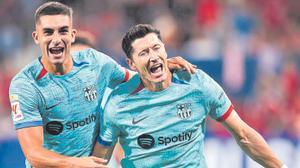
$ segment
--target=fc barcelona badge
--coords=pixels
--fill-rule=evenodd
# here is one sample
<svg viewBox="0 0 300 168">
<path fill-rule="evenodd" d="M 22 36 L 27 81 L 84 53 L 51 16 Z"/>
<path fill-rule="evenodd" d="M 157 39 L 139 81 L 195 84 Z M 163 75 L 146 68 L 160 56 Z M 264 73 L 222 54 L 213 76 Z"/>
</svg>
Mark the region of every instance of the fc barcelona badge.
<svg viewBox="0 0 300 168">
<path fill-rule="evenodd" d="M 177 108 L 177 112 L 178 116 L 182 119 L 186 119 L 191 117 L 192 113 L 191 107 L 191 103 L 185 103 L 181 104 L 177 104 L 176 106 Z"/>
<path fill-rule="evenodd" d="M 91 101 L 96 100 L 97 98 L 97 94 L 98 96 L 96 89 L 95 90 L 95 85 L 89 85 L 91 86 L 86 86 L 88 87 L 84 88 L 84 95 L 86 99 L 86 100 Z"/>
</svg>

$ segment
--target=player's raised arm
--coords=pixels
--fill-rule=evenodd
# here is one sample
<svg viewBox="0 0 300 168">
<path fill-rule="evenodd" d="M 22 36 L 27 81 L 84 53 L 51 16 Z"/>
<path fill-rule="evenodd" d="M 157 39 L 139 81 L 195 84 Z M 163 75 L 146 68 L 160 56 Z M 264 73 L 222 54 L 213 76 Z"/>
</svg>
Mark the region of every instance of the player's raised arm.
<svg viewBox="0 0 300 168">
<path fill-rule="evenodd" d="M 223 122 L 222 123 L 230 132 L 234 137 L 236 141 L 242 149 L 248 155 L 254 160 L 263 166 L 269 168 L 283 168 L 284 166 L 283 164 L 272 151 L 262 136 L 256 131 L 244 122 L 238 115 L 234 109 L 227 119 Z"/>
</svg>

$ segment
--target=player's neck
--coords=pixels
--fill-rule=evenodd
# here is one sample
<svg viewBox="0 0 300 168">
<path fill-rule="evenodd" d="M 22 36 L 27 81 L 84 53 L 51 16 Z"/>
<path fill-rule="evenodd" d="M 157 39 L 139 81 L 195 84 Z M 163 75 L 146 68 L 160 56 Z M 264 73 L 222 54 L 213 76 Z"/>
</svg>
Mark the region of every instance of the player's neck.
<svg viewBox="0 0 300 168">
<path fill-rule="evenodd" d="M 162 81 L 164 82 L 155 83 L 145 79 L 142 79 L 142 80 L 144 87 L 150 91 L 155 92 L 161 91 L 167 89 L 170 85 L 172 81 L 172 73 L 169 71 L 167 71 L 167 76 L 166 80 Z"/>
<path fill-rule="evenodd" d="M 51 63 L 44 57 L 41 58 L 41 61 L 44 67 L 47 71 L 47 72 L 51 73 L 55 75 L 64 75 L 71 71 L 71 70 L 73 66 L 73 61 L 71 56 L 68 56 L 65 61 L 61 64 L 53 64 Z"/>
</svg>

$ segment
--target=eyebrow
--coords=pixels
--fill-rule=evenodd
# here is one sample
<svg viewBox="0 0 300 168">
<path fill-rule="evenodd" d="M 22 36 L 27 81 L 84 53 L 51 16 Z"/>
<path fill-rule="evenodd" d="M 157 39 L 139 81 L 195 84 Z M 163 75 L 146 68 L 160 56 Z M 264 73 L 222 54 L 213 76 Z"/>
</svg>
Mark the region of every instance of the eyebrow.
<svg viewBox="0 0 300 168">
<path fill-rule="evenodd" d="M 138 53 L 138 55 L 143 52 L 147 52 L 149 49 L 150 48 L 146 48 L 142 50 Z"/>
<path fill-rule="evenodd" d="M 162 46 L 158 43 L 155 43 L 153 46 L 146 48 L 142 50 L 138 53 L 138 55 L 143 52 L 149 50 L 149 48 L 152 48 L 158 46 Z"/>
<path fill-rule="evenodd" d="M 43 32 L 52 31 L 54 30 L 51 28 L 43 28 Z"/>
<path fill-rule="evenodd" d="M 161 45 L 157 43 L 153 45 L 152 48 L 157 46 L 161 46 Z"/>
<path fill-rule="evenodd" d="M 46 31 L 53 31 L 55 29 L 51 28 L 43 28 L 44 33 Z M 68 29 L 70 27 L 68 26 L 64 26 L 60 28 L 59 29 L 59 30 L 64 29 Z"/>
<path fill-rule="evenodd" d="M 64 29 L 68 29 L 70 27 L 68 26 L 64 26 L 58 29 L 61 29 L 59 30 Z"/>
</svg>

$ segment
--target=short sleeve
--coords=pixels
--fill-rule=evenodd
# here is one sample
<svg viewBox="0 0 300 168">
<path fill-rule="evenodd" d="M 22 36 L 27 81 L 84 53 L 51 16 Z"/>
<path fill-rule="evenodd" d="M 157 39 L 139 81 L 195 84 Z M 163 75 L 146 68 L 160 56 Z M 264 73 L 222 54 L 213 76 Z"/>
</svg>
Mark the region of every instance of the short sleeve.
<svg viewBox="0 0 300 168">
<path fill-rule="evenodd" d="M 108 87 L 112 88 L 112 89 L 116 87 L 118 85 L 122 83 L 127 81 L 129 78 L 129 71 L 125 68 L 118 64 L 117 62 L 107 55 L 96 50 L 91 50 L 95 56 L 96 54 L 97 56 L 97 58 L 100 65 L 103 65 L 101 72 L 102 75 L 106 75 L 107 77 Z"/>
<path fill-rule="evenodd" d="M 9 97 L 11 105 L 11 110 L 12 110 L 11 114 L 15 128 L 16 129 L 18 129 L 28 127 L 39 126 L 43 124 L 42 122 L 42 118 L 39 111 L 38 106 L 40 99 L 39 101 L 39 96 L 36 90 L 32 84 L 28 81 L 27 80 L 23 80 L 19 78 L 20 79 L 14 80 L 12 81 L 10 86 L 9 93 Z"/>
<path fill-rule="evenodd" d="M 116 87 L 118 85 L 124 82 L 128 81 L 129 77 L 129 71 L 125 68 L 116 63 L 113 59 L 111 63 L 112 64 L 116 64 L 112 67 L 114 67 L 112 70 L 108 87 L 112 88 L 112 89 Z"/>
<path fill-rule="evenodd" d="M 110 146 L 114 144 L 117 140 L 119 133 L 118 127 L 115 124 L 113 114 L 114 107 L 110 101 L 110 99 L 103 110 L 101 111 L 100 118 L 100 131 L 98 139 L 98 141 L 101 145 L 106 146 Z"/>
<path fill-rule="evenodd" d="M 206 103 L 208 110 L 209 108 L 209 112 L 208 114 L 214 119 L 218 121 L 224 121 L 230 114 L 233 109 L 232 103 L 231 102 L 226 94 L 219 84 L 203 71 L 198 71 L 198 75 L 201 83 L 204 89 L 205 98 L 207 103 Z"/>
</svg>

